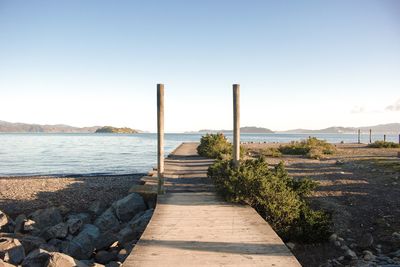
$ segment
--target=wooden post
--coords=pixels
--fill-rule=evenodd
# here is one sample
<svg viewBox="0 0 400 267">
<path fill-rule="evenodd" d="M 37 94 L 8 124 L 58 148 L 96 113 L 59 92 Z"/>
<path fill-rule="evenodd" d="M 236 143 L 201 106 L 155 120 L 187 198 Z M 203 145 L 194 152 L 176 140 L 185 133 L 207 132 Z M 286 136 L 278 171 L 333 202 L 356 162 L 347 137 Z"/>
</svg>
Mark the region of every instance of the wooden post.
<svg viewBox="0 0 400 267">
<path fill-rule="evenodd" d="M 384 142 L 386 142 L 386 134 L 384 134 Z"/>
<path fill-rule="evenodd" d="M 358 144 L 362 143 L 361 142 L 361 135 L 360 137 L 361 133 L 360 129 L 358 129 Z"/>
<path fill-rule="evenodd" d="M 233 162 L 236 167 L 240 166 L 239 165 L 240 159 L 240 85 L 238 84 L 233 84 L 233 129 Z"/>
<path fill-rule="evenodd" d="M 399 135 L 399 145 L 400 143 L 400 133 Z"/>
<path fill-rule="evenodd" d="M 370 129 L 369 132 L 369 143 L 372 143 L 372 129 Z"/>
<path fill-rule="evenodd" d="M 163 194 L 164 192 L 164 84 L 157 84 L 157 142 L 157 157 L 158 169 L 157 167 L 158 173 L 158 194 Z"/>
</svg>

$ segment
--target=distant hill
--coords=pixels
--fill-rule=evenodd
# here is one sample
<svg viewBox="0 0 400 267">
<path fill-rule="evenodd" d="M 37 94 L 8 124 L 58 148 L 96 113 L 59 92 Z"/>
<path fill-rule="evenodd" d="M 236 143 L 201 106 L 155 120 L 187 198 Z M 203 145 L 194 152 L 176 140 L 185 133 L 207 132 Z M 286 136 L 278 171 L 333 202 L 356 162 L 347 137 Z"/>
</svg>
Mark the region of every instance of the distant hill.
<svg viewBox="0 0 400 267">
<path fill-rule="evenodd" d="M 253 127 L 241 127 L 240 130 L 241 133 L 275 133 L 269 129 L 260 127 L 256 127 L 252 126 Z M 230 130 L 215 130 L 207 129 L 204 129 L 200 130 L 196 133 L 231 133 L 234 131 Z"/>
<path fill-rule="evenodd" d="M 317 130 L 301 129 L 296 129 L 284 131 L 281 131 L 281 133 L 306 133 L 304 134 L 311 133 L 309 134 L 316 133 L 356 133 L 360 128 L 361 132 L 367 132 L 371 129 L 373 133 L 394 134 L 399 134 L 400 132 L 400 123 L 392 123 L 388 124 L 384 124 L 372 126 L 354 127 L 339 127 L 341 126 L 334 127 L 330 127 L 322 129 Z"/>
<path fill-rule="evenodd" d="M 139 131 L 129 128 L 125 127 L 121 128 L 118 128 L 109 126 L 105 126 L 96 130 L 95 133 L 124 133 L 126 134 L 139 133 Z"/>
<path fill-rule="evenodd" d="M 53 125 L 28 124 L 26 123 L 13 123 L 0 120 L 0 132 L 13 133 L 94 133 L 103 126 L 81 127 L 75 127 L 61 124 Z M 139 132 L 141 131 L 129 129 L 132 131 Z M 117 129 L 124 129 L 126 128 L 114 128 Z M 128 131 L 129 127 L 125 129 Z"/>
</svg>

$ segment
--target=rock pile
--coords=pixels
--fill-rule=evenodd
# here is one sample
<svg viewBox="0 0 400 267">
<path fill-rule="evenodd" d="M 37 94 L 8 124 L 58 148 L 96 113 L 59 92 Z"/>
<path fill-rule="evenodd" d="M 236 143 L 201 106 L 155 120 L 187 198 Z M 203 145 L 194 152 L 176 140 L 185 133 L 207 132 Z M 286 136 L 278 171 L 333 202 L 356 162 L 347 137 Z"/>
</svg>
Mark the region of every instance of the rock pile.
<svg viewBox="0 0 400 267">
<path fill-rule="evenodd" d="M 337 258 L 328 260 L 325 264 L 321 265 L 323 267 L 350 266 L 365 267 L 373 267 L 377 266 L 388 267 L 400 267 L 400 249 L 384 253 L 382 250 L 382 246 L 378 244 L 374 244 L 374 239 L 371 233 L 366 233 L 357 241 L 350 238 L 344 239 L 336 234 L 332 234 L 329 239 L 332 244 L 343 252 L 341 256 Z M 393 235 L 393 238 L 396 238 L 396 231 Z"/>
<path fill-rule="evenodd" d="M 154 200 L 146 200 L 139 194 L 133 193 L 121 199 L 116 201 L 109 207 L 103 207 L 99 201 L 92 204 L 87 213 L 69 213 L 65 207 L 51 207 L 35 211 L 27 216 L 23 214 L 17 216 L 14 220 L 0 210 L 0 266 L 47 267 L 61 266 L 65 267 L 74 266 L 121 266 L 123 262 L 131 251 L 145 229 L 153 214 Z"/>
</svg>

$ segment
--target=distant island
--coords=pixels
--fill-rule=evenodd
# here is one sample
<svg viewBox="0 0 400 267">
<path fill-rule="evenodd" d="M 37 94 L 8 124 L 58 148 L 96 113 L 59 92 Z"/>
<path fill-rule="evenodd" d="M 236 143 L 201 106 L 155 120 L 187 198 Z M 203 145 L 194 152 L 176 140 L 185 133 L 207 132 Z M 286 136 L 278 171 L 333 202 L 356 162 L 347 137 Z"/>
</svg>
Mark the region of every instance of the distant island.
<svg viewBox="0 0 400 267">
<path fill-rule="evenodd" d="M 139 133 L 139 131 L 129 128 L 126 127 L 120 128 L 108 126 L 104 126 L 96 130 L 95 133 L 119 133 L 128 134 Z"/>
<path fill-rule="evenodd" d="M 143 131 L 129 129 L 131 128 L 116 128 L 109 126 L 101 126 L 81 127 L 75 127 L 67 125 L 62 124 L 50 125 L 30 124 L 26 123 L 15 123 L 3 121 L 0 120 L 0 132 L 7 133 L 96 133 L 97 131 L 102 129 L 101 133 L 102 132 L 111 133 L 139 133 Z M 110 127 L 111 129 L 107 128 Z"/>
<path fill-rule="evenodd" d="M 303 129 L 296 129 L 284 131 L 280 131 L 280 133 L 302 133 L 306 134 L 321 133 L 342 133 L 344 134 L 355 133 L 359 130 L 364 133 L 369 132 L 370 128 L 371 129 L 373 133 L 392 134 L 399 134 L 400 132 L 400 123 L 392 123 L 388 124 L 382 124 L 373 126 L 353 127 L 344 127 L 338 126 L 330 127 L 322 129 L 315 130 Z"/>
<path fill-rule="evenodd" d="M 335 134 L 352 134 L 357 133 L 358 130 L 361 130 L 361 132 L 366 133 L 371 129 L 373 133 L 390 134 L 400 134 L 400 123 L 391 123 L 387 124 L 383 124 L 371 126 L 353 127 L 348 127 L 336 126 L 320 129 L 313 130 L 309 129 L 296 129 L 281 131 L 273 131 L 267 128 L 257 127 L 241 127 L 241 133 L 260 133 L 258 134 L 267 133 L 289 133 L 312 134 L 326 133 Z M 202 133 L 200 134 L 209 133 L 232 133 L 232 130 L 219 130 L 207 129 L 203 129 L 195 132 L 185 132 L 188 133 Z"/>
</svg>

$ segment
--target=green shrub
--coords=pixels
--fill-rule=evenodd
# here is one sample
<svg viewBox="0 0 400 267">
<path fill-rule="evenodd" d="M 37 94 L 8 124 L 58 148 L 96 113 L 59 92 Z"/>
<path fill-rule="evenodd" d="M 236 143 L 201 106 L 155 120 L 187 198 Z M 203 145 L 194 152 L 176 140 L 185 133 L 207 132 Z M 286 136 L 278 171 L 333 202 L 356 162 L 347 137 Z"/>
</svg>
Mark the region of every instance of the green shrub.
<svg viewBox="0 0 400 267">
<path fill-rule="evenodd" d="M 287 145 L 283 145 L 279 147 L 279 151 L 283 154 L 296 155 L 304 155 L 310 158 L 318 159 L 328 154 L 333 154 L 336 150 L 334 146 L 330 144 L 323 140 L 320 140 L 314 137 L 309 137 L 308 139 L 300 141 L 293 141 Z"/>
<path fill-rule="evenodd" d="M 260 154 L 261 156 L 270 157 L 281 157 L 282 155 L 282 154 L 279 150 L 278 148 L 272 147 L 267 147 L 269 148 L 265 148 L 261 149 Z"/>
<path fill-rule="evenodd" d="M 200 144 L 197 149 L 198 154 L 205 157 L 215 159 L 232 159 L 233 147 L 222 133 L 218 133 L 216 134 L 207 134 L 201 137 Z M 240 156 L 243 157 L 246 153 L 246 149 L 240 145 Z"/>
<path fill-rule="evenodd" d="M 400 144 L 394 143 L 395 142 L 379 141 L 375 141 L 374 143 L 368 144 L 368 147 L 373 148 L 400 148 Z"/>
<path fill-rule="evenodd" d="M 221 159 L 225 158 L 232 153 L 232 146 L 228 141 L 225 136 L 221 133 L 217 133 L 219 134 L 205 134 L 207 135 L 201 137 L 200 144 L 197 149 L 198 154 L 201 156 L 208 157 L 206 158 Z"/>
<path fill-rule="evenodd" d="M 325 213 L 321 211 L 315 211 L 311 209 L 305 199 L 305 197 L 310 195 L 317 185 L 315 182 L 309 179 L 295 179 L 289 176 L 282 162 L 274 168 L 270 168 L 263 158 L 259 158 L 254 160 L 246 160 L 242 161 L 239 167 L 235 168 L 230 160 L 217 160 L 208 170 L 208 176 L 212 178 L 217 190 L 226 200 L 236 202 L 249 204 L 259 212 L 272 226 L 283 239 L 288 239 L 307 242 L 325 240 L 330 234 L 329 228 L 330 222 L 329 216 Z"/>
</svg>

